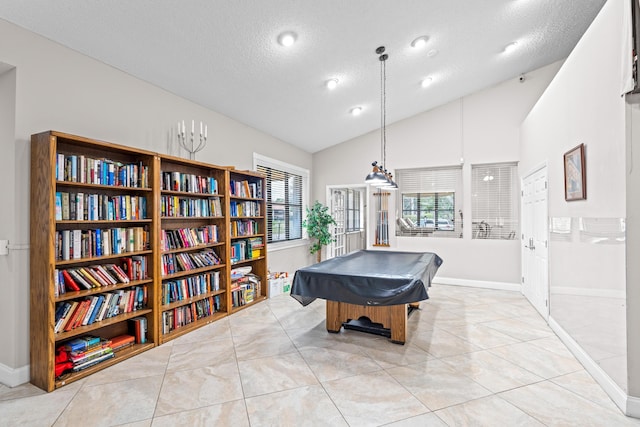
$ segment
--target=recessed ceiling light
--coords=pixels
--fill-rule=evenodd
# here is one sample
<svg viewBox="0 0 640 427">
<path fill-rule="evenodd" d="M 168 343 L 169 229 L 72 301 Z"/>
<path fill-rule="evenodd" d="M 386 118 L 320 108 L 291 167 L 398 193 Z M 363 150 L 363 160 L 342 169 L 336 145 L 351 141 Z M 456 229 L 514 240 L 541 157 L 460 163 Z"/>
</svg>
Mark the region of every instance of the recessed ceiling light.
<svg viewBox="0 0 640 427">
<path fill-rule="evenodd" d="M 428 87 L 433 82 L 433 78 L 431 77 L 427 77 L 422 80 L 421 85 L 424 88 Z"/>
<path fill-rule="evenodd" d="M 425 35 L 423 36 L 421 36 L 415 39 L 411 42 L 411 46 L 414 48 L 420 48 L 424 47 L 429 39 L 429 37 Z"/>
<path fill-rule="evenodd" d="M 331 79 L 327 80 L 325 84 L 328 89 L 332 90 L 336 88 L 339 82 L 340 81 L 336 78 Z"/>
<path fill-rule="evenodd" d="M 362 110 L 362 107 L 355 107 L 351 109 L 350 112 L 353 116 L 357 116 L 361 114 Z"/>
<path fill-rule="evenodd" d="M 290 32 L 285 32 L 281 33 L 278 37 L 278 42 L 283 46 L 287 47 L 292 46 L 295 42 L 297 38 L 297 35 L 293 32 L 288 31 Z"/>
<path fill-rule="evenodd" d="M 508 44 L 504 47 L 504 53 L 509 53 L 513 51 L 514 51 L 517 46 L 517 42 L 513 42 Z"/>
</svg>

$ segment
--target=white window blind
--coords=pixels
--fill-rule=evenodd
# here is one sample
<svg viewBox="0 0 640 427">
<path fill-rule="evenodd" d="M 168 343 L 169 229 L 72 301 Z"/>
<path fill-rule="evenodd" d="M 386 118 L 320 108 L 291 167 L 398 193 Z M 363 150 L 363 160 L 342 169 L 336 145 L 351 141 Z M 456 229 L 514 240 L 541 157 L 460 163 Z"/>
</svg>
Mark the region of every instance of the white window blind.
<svg viewBox="0 0 640 427">
<path fill-rule="evenodd" d="M 472 221 L 473 229 L 472 238 L 477 239 L 514 239 L 519 233 L 520 222 L 519 209 L 519 183 L 516 163 L 499 163 L 495 164 L 472 165 Z"/>
<path fill-rule="evenodd" d="M 264 174 L 266 178 L 267 238 L 268 243 L 282 242 L 303 239 L 302 226 L 305 197 L 307 193 L 308 171 L 282 162 L 254 154 L 254 166 L 255 170 Z"/>
<path fill-rule="evenodd" d="M 398 225 L 396 229 L 396 235 L 426 237 L 430 236 L 462 238 L 462 214 L 463 210 L 462 171 L 461 165 L 452 167 L 409 169 L 402 169 L 396 170 L 396 179 L 399 189 L 397 212 L 399 213 Z"/>
</svg>

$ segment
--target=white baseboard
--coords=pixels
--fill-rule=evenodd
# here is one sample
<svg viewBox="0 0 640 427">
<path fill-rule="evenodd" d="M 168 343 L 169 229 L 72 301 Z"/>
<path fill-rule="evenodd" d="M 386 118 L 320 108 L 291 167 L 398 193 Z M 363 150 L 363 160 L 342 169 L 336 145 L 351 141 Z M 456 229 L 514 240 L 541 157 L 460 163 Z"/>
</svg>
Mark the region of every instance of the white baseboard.
<svg viewBox="0 0 640 427">
<path fill-rule="evenodd" d="M 550 327 L 601 387 L 625 415 L 638 418 L 640 417 L 640 399 L 635 397 L 628 396 L 626 392 L 616 383 L 609 376 L 582 348 L 550 315 L 548 321 Z"/>
<path fill-rule="evenodd" d="M 30 378 L 30 372 L 29 365 L 24 366 L 16 369 L 10 368 L 0 362 L 0 383 L 5 385 L 9 387 L 14 387 L 29 382 Z"/>
<path fill-rule="evenodd" d="M 451 285 L 481 288 L 500 290 L 505 290 L 521 292 L 521 287 L 519 283 L 496 282 L 473 280 L 441 277 L 437 276 L 439 277 L 434 278 L 434 284 Z"/>
</svg>

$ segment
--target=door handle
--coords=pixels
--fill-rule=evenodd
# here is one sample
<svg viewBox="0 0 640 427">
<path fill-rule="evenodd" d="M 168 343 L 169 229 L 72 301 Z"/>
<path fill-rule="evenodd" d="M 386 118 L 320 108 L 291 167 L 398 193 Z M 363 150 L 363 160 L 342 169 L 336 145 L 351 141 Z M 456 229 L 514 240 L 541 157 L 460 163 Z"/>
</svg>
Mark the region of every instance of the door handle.
<svg viewBox="0 0 640 427">
<path fill-rule="evenodd" d="M 530 238 L 529 241 L 529 246 L 525 245 L 524 247 L 530 250 L 535 250 L 535 247 L 533 243 L 533 238 Z"/>
</svg>

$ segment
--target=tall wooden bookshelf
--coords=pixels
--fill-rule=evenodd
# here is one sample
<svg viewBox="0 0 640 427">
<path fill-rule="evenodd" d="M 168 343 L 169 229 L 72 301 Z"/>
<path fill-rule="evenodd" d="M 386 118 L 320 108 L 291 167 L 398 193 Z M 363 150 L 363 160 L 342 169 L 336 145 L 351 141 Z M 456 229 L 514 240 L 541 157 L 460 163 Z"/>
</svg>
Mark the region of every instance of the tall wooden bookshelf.
<svg viewBox="0 0 640 427">
<path fill-rule="evenodd" d="M 57 132 L 51 131 L 32 136 L 31 147 L 30 312 L 31 341 L 30 358 L 31 382 L 42 389 L 50 391 L 153 347 L 157 342 L 158 331 L 154 316 L 156 287 L 155 268 L 156 258 L 153 244 L 156 240 L 155 187 L 158 173 L 153 153 Z M 115 353 L 115 357 L 83 370 L 56 378 L 54 371 L 56 349 L 72 339 L 87 335 L 98 336 L 107 339 L 129 332 L 131 318 L 146 318 L 148 332 L 146 341 Z M 102 320 L 75 327 L 68 326 L 56 333 L 55 314 L 60 307 L 121 293 L 130 295 L 148 295 L 143 301 L 122 308 L 119 313 L 111 316 L 107 312 Z M 115 264 L 132 277 L 114 284 L 98 286 L 84 274 L 104 268 Z M 82 281 L 77 275 L 83 273 L 81 277 L 92 288 L 63 293 L 58 285 L 63 271 L 72 276 L 78 287 Z M 114 245 L 115 238 L 127 239 L 124 244 Z"/>
<path fill-rule="evenodd" d="M 260 174 L 160 154 L 55 131 L 31 135 L 30 319 L 30 360 L 31 382 L 46 391 L 51 391 L 194 330 L 234 312 L 266 299 L 268 290 L 266 245 L 265 182 Z M 55 376 L 56 349 L 75 339 L 89 335 L 108 339 L 131 332 L 132 321 L 143 318 L 147 326 L 146 340 L 115 352 L 115 356 L 82 370 Z M 84 300 L 100 302 L 109 295 L 136 295 L 117 310 L 94 311 L 97 315 L 84 318 L 78 326 L 55 321 L 67 306 L 70 314 Z M 235 277 L 231 273 L 239 267 L 249 267 L 259 285 L 245 292 L 244 304 L 234 306 Z M 236 251 L 241 241 L 251 244 L 250 250 L 245 246 L 241 257 Z M 71 290 L 67 282 L 68 275 L 80 290 Z M 108 281 L 104 270 L 111 273 L 112 283 Z"/>
<path fill-rule="evenodd" d="M 231 313 L 237 311 L 268 298 L 267 255 L 266 249 L 267 237 L 266 210 L 266 183 L 263 175 L 252 171 L 240 171 L 230 168 L 229 173 L 228 241 L 229 247 L 229 257 L 231 265 L 230 290 L 228 294 L 228 304 Z M 243 270 L 250 270 L 253 280 L 237 279 L 234 273 Z"/>
<path fill-rule="evenodd" d="M 160 156 L 161 192 L 159 207 L 160 223 L 160 260 L 156 276 L 161 278 L 159 309 L 160 343 L 168 341 L 225 316 L 228 312 L 227 297 L 229 273 L 227 233 L 227 174 L 225 168 L 168 156 Z"/>
</svg>

